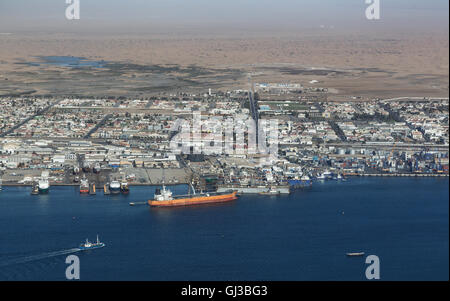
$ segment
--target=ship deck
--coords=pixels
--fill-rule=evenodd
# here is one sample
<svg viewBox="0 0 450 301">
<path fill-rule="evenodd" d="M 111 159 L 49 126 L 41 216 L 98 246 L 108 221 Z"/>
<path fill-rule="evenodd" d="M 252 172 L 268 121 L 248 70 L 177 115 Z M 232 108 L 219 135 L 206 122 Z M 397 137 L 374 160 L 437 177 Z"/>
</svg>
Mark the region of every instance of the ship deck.
<svg viewBox="0 0 450 301">
<path fill-rule="evenodd" d="M 200 197 L 217 196 L 229 194 L 233 193 L 233 190 L 229 190 L 231 191 L 221 192 L 214 192 L 200 193 L 192 194 L 180 195 L 172 196 L 174 200 L 179 199 L 191 198 Z"/>
</svg>

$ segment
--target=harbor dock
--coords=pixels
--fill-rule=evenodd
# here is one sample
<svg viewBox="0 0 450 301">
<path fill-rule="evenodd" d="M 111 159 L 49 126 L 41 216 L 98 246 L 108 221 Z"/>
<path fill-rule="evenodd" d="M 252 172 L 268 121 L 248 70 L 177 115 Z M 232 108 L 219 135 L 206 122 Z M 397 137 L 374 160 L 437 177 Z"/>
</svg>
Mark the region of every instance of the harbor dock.
<svg viewBox="0 0 450 301">
<path fill-rule="evenodd" d="M 89 193 L 90 195 L 94 195 L 96 194 L 96 190 L 95 183 L 91 183 L 89 186 Z"/>
<path fill-rule="evenodd" d="M 109 185 L 108 183 L 103 186 L 104 194 L 104 195 L 108 195 L 110 194 Z"/>
<path fill-rule="evenodd" d="M 290 189 L 288 185 L 281 185 L 266 187 L 268 186 L 252 186 L 230 185 L 218 185 L 217 192 L 226 192 L 231 190 L 235 191 L 239 194 L 258 194 L 266 192 L 269 188 L 270 188 L 279 193 L 280 194 L 290 194 Z"/>
</svg>

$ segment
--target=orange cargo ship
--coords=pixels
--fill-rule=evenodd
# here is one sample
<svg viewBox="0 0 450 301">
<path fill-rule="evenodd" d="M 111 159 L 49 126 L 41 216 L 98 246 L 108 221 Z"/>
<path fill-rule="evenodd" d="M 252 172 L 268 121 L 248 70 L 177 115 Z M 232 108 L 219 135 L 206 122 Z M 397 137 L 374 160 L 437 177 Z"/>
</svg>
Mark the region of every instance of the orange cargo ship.
<svg viewBox="0 0 450 301">
<path fill-rule="evenodd" d="M 163 185 L 163 190 L 157 189 L 153 200 L 148 200 L 148 204 L 153 207 L 165 207 L 184 206 L 204 204 L 213 203 L 225 202 L 232 201 L 237 199 L 236 191 L 219 193 L 206 193 L 189 195 L 181 196 L 172 196 L 172 192 Z"/>
</svg>

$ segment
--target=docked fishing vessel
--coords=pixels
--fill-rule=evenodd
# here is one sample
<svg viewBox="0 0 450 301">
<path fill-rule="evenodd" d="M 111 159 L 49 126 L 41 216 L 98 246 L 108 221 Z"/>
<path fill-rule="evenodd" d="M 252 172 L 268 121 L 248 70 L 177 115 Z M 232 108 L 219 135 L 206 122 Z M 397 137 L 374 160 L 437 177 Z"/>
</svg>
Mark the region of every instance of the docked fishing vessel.
<svg viewBox="0 0 450 301">
<path fill-rule="evenodd" d="M 49 182 L 47 178 L 41 178 L 38 182 L 38 189 L 39 193 L 44 194 L 49 192 Z"/>
<path fill-rule="evenodd" d="M 86 241 L 86 242 L 80 245 L 79 249 L 83 251 L 85 250 L 89 250 L 94 249 L 105 247 L 105 244 L 99 241 L 98 234 L 97 237 L 97 241 L 93 243 L 89 242 L 87 238 Z"/>
<path fill-rule="evenodd" d="M 110 193 L 115 194 L 119 194 L 121 191 L 121 186 L 119 181 L 115 180 L 111 181 L 111 182 L 109 186 Z"/>
<path fill-rule="evenodd" d="M 205 204 L 214 203 L 227 202 L 232 201 L 237 199 L 236 191 L 221 192 L 203 193 L 195 194 L 195 189 L 193 194 L 173 196 L 171 191 L 163 184 L 162 189 L 157 188 L 154 195 L 154 199 L 148 201 L 148 205 L 155 207 L 165 207 L 184 206 Z"/>
<path fill-rule="evenodd" d="M 269 190 L 258 193 L 261 195 L 279 195 L 280 193 L 276 188 L 272 187 Z"/>
<path fill-rule="evenodd" d="M 38 183 L 35 182 L 32 184 L 31 195 L 38 195 L 39 193 Z"/>
<path fill-rule="evenodd" d="M 97 162 L 94 166 L 93 171 L 95 173 L 100 173 L 101 167 L 102 166 L 98 163 Z"/>
<path fill-rule="evenodd" d="M 307 175 L 303 175 L 301 178 L 301 183 L 302 187 L 307 187 L 312 186 L 312 182 L 309 176 Z"/>
<path fill-rule="evenodd" d="M 293 188 L 293 189 L 304 188 L 312 186 L 312 182 L 309 176 L 305 174 L 301 176 L 301 177 L 297 175 L 293 179 L 289 179 L 288 182 L 289 186 Z"/>
<path fill-rule="evenodd" d="M 89 182 L 87 178 L 85 177 L 84 176 L 81 180 L 80 185 L 80 192 L 81 194 L 85 194 L 89 193 Z"/>
<path fill-rule="evenodd" d="M 129 193 L 129 189 L 128 182 L 124 181 L 120 184 L 120 190 L 123 194 L 127 194 Z"/>
<path fill-rule="evenodd" d="M 322 174 L 325 179 L 331 179 L 333 178 L 333 174 L 328 170 L 324 170 L 326 171 Z"/>
<path fill-rule="evenodd" d="M 315 178 L 318 180 L 325 180 L 326 178 L 324 174 L 320 174 Z"/>
</svg>

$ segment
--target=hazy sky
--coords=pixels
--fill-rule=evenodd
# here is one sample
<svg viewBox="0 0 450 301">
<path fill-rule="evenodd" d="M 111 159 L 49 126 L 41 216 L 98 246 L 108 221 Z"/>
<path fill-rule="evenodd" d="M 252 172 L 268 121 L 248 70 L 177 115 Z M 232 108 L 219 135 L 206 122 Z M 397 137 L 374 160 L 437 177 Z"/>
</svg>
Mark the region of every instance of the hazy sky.
<svg viewBox="0 0 450 301">
<path fill-rule="evenodd" d="M 337 29 L 368 28 L 376 26 L 418 30 L 441 29 L 448 30 L 448 16 L 449 4 L 448 0 L 381 0 L 381 20 L 372 22 L 365 19 L 365 0 L 80 0 L 81 12 L 81 19 L 76 21 L 65 20 L 65 9 L 67 5 L 65 0 L 0 0 L 0 32 L 47 30 L 58 32 L 95 31 L 144 32 L 160 32 L 187 29 L 206 31 L 223 30 L 291 30 L 326 27 L 331 27 Z"/>
</svg>

